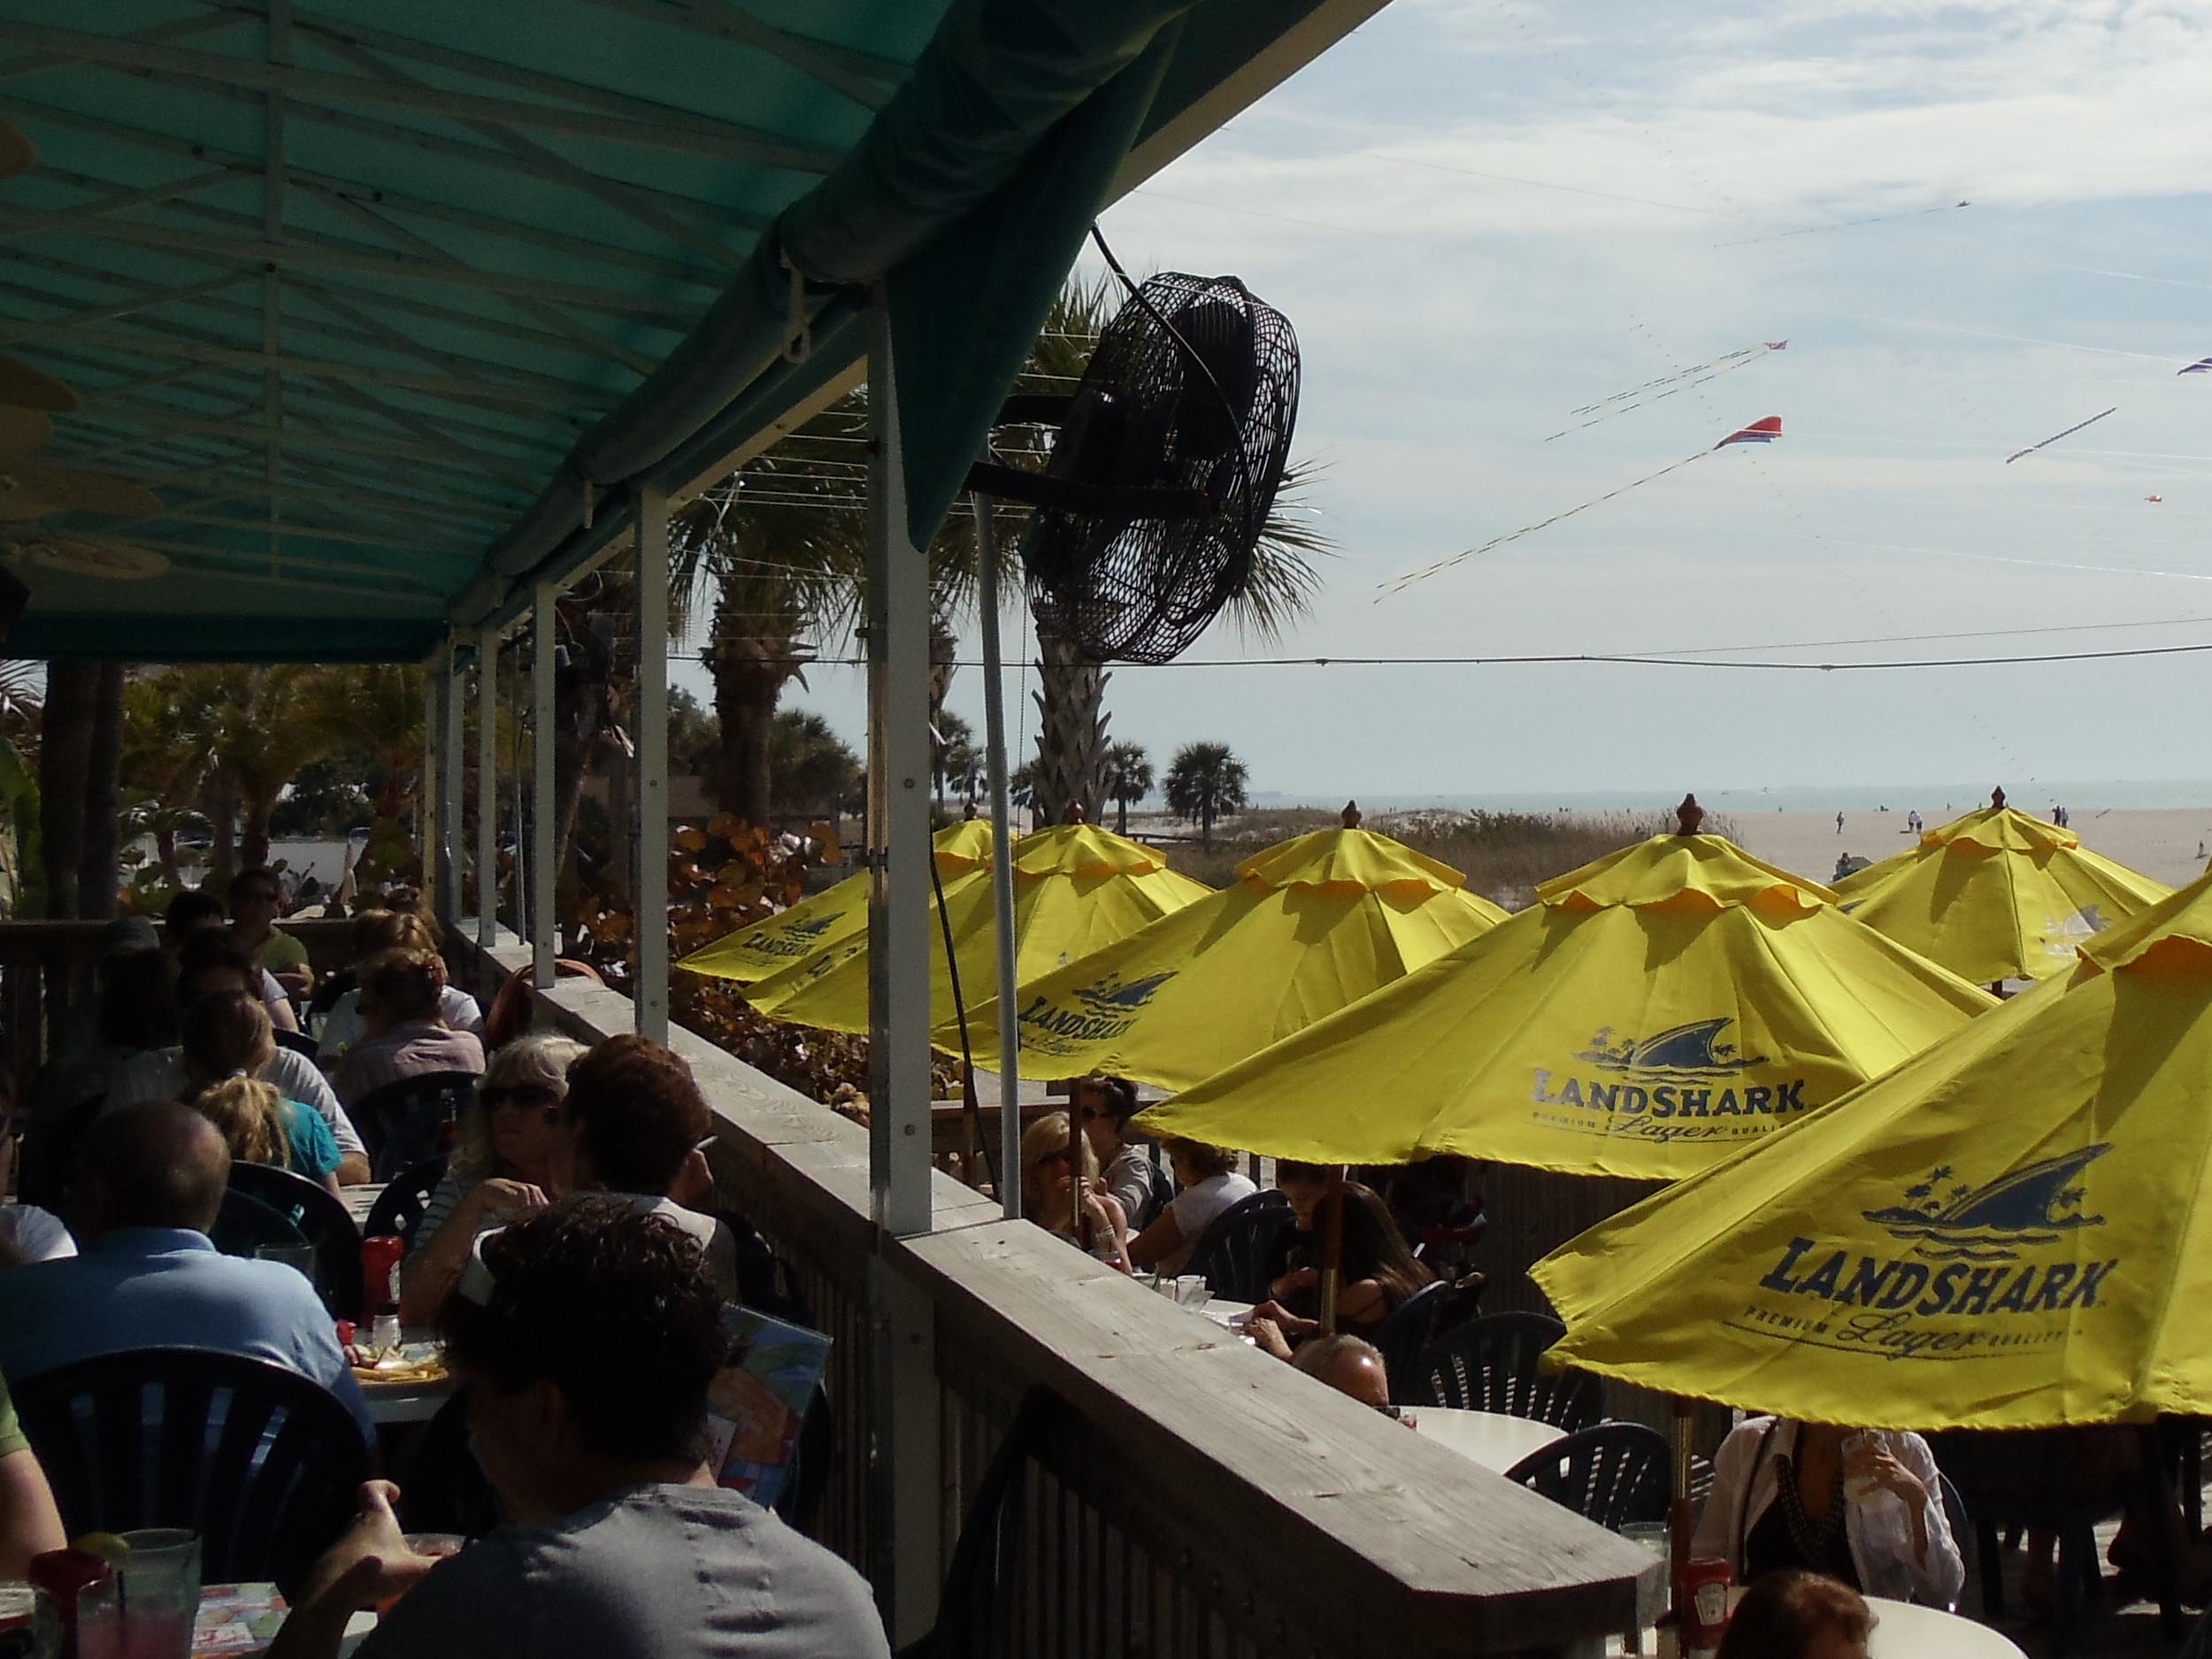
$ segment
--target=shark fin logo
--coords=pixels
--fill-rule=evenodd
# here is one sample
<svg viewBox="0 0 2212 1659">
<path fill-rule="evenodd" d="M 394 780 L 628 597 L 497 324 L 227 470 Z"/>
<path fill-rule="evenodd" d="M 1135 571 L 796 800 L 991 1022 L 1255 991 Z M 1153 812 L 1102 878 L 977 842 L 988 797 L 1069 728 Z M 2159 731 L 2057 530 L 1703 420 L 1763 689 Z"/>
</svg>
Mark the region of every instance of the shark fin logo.
<svg viewBox="0 0 2212 1659">
<path fill-rule="evenodd" d="M 1601 1028 L 1592 1038 L 1589 1048 L 1574 1056 L 1606 1071 L 1681 1078 L 1723 1077 L 1749 1071 L 1768 1063 L 1763 1056 L 1743 1056 L 1732 1043 L 1721 1041 L 1721 1034 L 1733 1021 L 1724 1017 L 1684 1024 L 1644 1039 L 1616 1039 L 1611 1026 Z"/>
<path fill-rule="evenodd" d="M 796 939 L 814 939 L 827 931 L 835 918 L 831 915 L 824 914 L 814 918 L 795 920 L 781 930 L 787 937 Z"/>
<path fill-rule="evenodd" d="M 2026 1247 L 2053 1244 L 2067 1233 L 2104 1225 L 2105 1217 L 2080 1212 L 2087 1190 L 2077 1179 L 2086 1167 L 2110 1150 L 2110 1143 L 2096 1143 L 2076 1151 L 2020 1165 L 1980 1186 L 1955 1180 L 1949 1166 L 1939 1166 L 1904 1191 L 1905 1204 L 1862 1212 L 1865 1219 L 1883 1227 L 1893 1237 L 1913 1245 L 1916 1254 L 1933 1260 L 2011 1261 Z"/>
<path fill-rule="evenodd" d="M 1125 979 L 1117 970 L 1056 998 L 1039 995 L 1018 1015 L 1025 1045 L 1047 1054 L 1069 1054 L 1087 1046 L 1116 1041 L 1133 1027 L 1138 1015 L 1177 972 L 1171 969 Z"/>
<path fill-rule="evenodd" d="M 1071 994 L 1074 1000 L 1094 1013 L 1102 1015 L 1131 1014 L 1148 1004 L 1159 989 L 1175 976 L 1172 969 L 1125 980 L 1116 972 L 1094 983 L 1078 988 Z"/>
</svg>

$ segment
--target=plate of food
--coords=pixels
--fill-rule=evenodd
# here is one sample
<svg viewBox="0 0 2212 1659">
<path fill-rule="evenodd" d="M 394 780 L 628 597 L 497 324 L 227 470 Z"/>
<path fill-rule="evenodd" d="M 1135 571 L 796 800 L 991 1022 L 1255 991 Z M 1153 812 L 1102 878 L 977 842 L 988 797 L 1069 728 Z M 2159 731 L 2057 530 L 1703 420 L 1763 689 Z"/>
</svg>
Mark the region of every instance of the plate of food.
<svg viewBox="0 0 2212 1659">
<path fill-rule="evenodd" d="M 381 1350 L 357 1345 L 348 1346 L 348 1359 L 356 1378 L 365 1386 L 406 1385 L 416 1386 L 445 1380 L 449 1374 L 440 1345 L 428 1340 L 409 1340 Z"/>
</svg>

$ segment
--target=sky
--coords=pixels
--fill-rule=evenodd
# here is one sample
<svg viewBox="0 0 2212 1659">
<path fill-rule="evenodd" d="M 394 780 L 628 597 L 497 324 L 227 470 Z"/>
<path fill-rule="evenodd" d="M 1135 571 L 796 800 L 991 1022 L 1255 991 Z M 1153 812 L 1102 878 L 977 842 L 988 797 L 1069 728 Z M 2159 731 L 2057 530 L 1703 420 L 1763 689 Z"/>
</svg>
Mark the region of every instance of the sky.
<svg viewBox="0 0 2212 1659">
<path fill-rule="evenodd" d="M 1302 505 L 1334 544 L 1308 618 L 1271 641 L 1218 625 L 1172 668 L 1116 668 L 1106 694 L 1112 731 L 1164 762 L 1182 742 L 1226 741 L 1248 764 L 1254 790 L 1316 797 L 1746 788 L 1991 779 L 2039 805 L 2037 780 L 2212 778 L 2196 735 L 2212 685 L 2212 653 L 1854 673 L 1603 664 L 1312 666 L 1310 658 L 1634 654 L 1824 663 L 2136 649 L 2212 641 L 2212 376 L 2175 373 L 2212 350 L 2212 1 L 1721 0 L 1693 8 L 1515 0 L 1400 0 L 1107 213 L 1101 227 L 1127 268 L 1237 274 L 1297 326 L 1305 377 L 1294 454 L 1319 468 Z M 1748 347 L 1728 372 L 1557 439 L 1574 409 Z M 1696 455 L 1695 464 L 1384 597 L 1384 583 Z M 865 733 L 858 672 L 821 666 L 786 704 L 819 709 L 858 748 Z M 1007 671 L 1017 757 L 1034 743 L 1033 673 Z M 1782 442 L 1706 452 L 1729 431 L 1778 413 Z M 981 669 L 962 668 L 949 703 L 981 729 Z M 2004 457 L 2109 408 L 2095 425 L 2009 465 Z M 1189 666 L 1247 657 L 1308 658 L 1305 665 Z"/>
</svg>

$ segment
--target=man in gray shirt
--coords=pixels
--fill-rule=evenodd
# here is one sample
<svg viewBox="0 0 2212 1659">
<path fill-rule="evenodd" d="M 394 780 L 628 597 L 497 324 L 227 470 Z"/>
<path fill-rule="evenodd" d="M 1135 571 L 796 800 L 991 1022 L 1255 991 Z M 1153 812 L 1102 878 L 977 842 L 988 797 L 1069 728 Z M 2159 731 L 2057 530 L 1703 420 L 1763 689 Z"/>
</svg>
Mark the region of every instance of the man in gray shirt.
<svg viewBox="0 0 2212 1659">
<path fill-rule="evenodd" d="M 741 1494 L 718 1487 L 702 1455 L 709 1385 L 729 1356 L 718 1294 L 701 1267 L 698 1242 L 665 1221 L 617 1202 L 584 1197 L 484 1236 L 443 1314 L 449 1361 L 470 1387 L 469 1429 L 475 1453 L 511 1520 L 456 1556 L 437 1563 L 410 1552 L 390 1507 L 397 1488 L 370 1482 L 357 1522 L 311 1571 L 270 1659 L 334 1659 L 351 1612 L 403 1592 L 404 1597 L 357 1650 L 366 1659 L 889 1659 L 885 1636 L 866 1584 L 850 1566 Z"/>
</svg>

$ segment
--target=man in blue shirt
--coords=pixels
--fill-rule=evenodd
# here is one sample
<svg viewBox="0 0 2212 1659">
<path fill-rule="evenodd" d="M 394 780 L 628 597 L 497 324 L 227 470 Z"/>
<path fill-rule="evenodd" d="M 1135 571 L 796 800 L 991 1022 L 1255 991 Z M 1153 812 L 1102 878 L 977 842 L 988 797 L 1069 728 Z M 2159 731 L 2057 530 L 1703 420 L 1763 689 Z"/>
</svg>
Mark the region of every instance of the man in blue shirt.
<svg viewBox="0 0 2212 1659">
<path fill-rule="evenodd" d="M 287 1264 L 221 1256 L 209 1239 L 227 1182 L 231 1159 L 222 1138 L 201 1114 L 175 1102 L 146 1102 L 112 1110 L 91 1126 L 82 1152 L 79 1227 L 82 1255 L 0 1273 L 0 1371 L 16 1384 L 77 1361 L 121 1350 L 172 1346 L 221 1350 L 280 1363 L 324 1385 L 347 1406 L 372 1442 L 374 1432 L 365 1402 L 335 1339 L 332 1319 L 306 1278 Z"/>
</svg>

